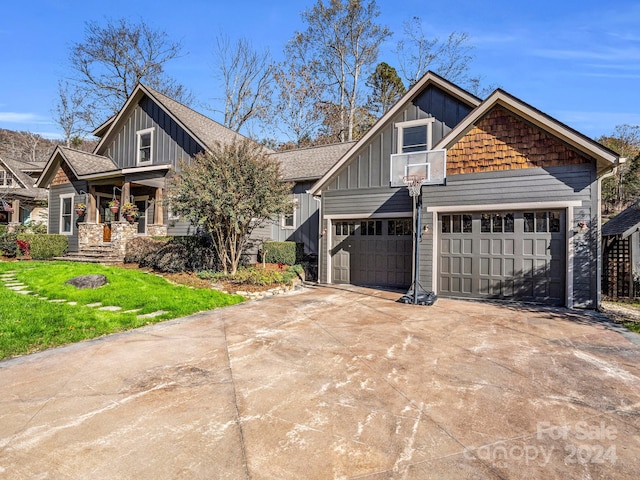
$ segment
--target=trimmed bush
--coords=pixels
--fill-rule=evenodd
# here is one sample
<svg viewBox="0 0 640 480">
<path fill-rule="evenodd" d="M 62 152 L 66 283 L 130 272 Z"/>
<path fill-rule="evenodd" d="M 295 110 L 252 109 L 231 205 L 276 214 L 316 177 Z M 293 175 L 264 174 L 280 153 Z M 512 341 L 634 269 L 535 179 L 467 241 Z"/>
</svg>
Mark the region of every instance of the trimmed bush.
<svg viewBox="0 0 640 480">
<path fill-rule="evenodd" d="M 17 238 L 28 243 L 29 245 L 31 257 L 36 260 L 45 260 L 64 255 L 68 248 L 68 238 L 66 235 L 52 234 L 23 234 L 25 233 L 17 235 Z"/>
<path fill-rule="evenodd" d="M 233 284 L 244 285 L 264 286 L 279 285 L 290 285 L 296 277 L 301 277 L 303 270 L 300 265 L 295 265 L 279 270 L 272 270 L 255 267 L 242 268 L 232 275 L 225 275 L 224 272 L 218 272 L 204 271 L 199 273 L 198 277 L 203 279 L 215 281 L 226 281 Z"/>
<path fill-rule="evenodd" d="M 4 231 L 6 232 L 0 235 L 0 254 L 12 258 L 17 256 L 19 249 L 17 243 L 17 233 L 11 232 Z"/>
<path fill-rule="evenodd" d="M 284 242 L 268 241 L 263 243 L 261 250 L 263 261 L 267 263 L 275 263 L 292 266 L 298 263 L 303 258 L 303 244 L 292 242 Z"/>
<path fill-rule="evenodd" d="M 128 244 L 124 262 L 137 263 L 144 268 L 151 268 L 162 272 L 173 273 L 189 271 L 215 270 L 218 263 L 209 238 L 196 236 L 186 236 L 182 237 L 167 237 L 141 238 L 132 239 Z"/>
<path fill-rule="evenodd" d="M 124 260 L 125 263 L 140 263 L 148 256 L 155 253 L 168 243 L 169 237 L 162 240 L 158 238 L 155 239 L 147 237 L 136 237 L 127 242 Z"/>
</svg>

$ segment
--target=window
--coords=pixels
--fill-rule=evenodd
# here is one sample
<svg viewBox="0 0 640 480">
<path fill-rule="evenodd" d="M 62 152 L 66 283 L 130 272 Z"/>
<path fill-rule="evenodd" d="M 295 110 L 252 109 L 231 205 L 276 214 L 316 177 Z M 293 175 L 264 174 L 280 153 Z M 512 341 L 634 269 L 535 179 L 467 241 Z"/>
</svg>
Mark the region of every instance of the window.
<svg viewBox="0 0 640 480">
<path fill-rule="evenodd" d="M 412 235 L 412 219 L 406 218 L 407 219 L 391 220 L 388 221 L 388 235 L 393 236 L 397 236 Z"/>
<path fill-rule="evenodd" d="M 485 213 L 481 214 L 481 233 L 514 233 L 514 214 L 510 212 L 508 213 Z"/>
<path fill-rule="evenodd" d="M 472 233 L 472 215 L 468 214 L 459 214 L 455 215 L 443 215 L 441 219 L 441 229 L 442 233 Z"/>
<path fill-rule="evenodd" d="M 382 220 L 370 220 L 368 221 L 361 221 L 360 226 L 360 234 L 364 236 L 382 235 Z"/>
<path fill-rule="evenodd" d="M 396 127 L 398 132 L 397 142 L 397 153 L 407 153 L 430 150 L 432 147 L 432 126 L 435 119 L 432 118 L 423 119 L 396 123 Z"/>
<path fill-rule="evenodd" d="M 73 222 L 73 202 L 74 194 L 68 194 L 66 195 L 60 195 L 60 224 L 59 228 L 60 234 L 65 234 L 69 235 L 72 234 Z"/>
<path fill-rule="evenodd" d="M 0 170 L 0 187 L 13 187 L 18 185 L 15 185 L 11 173 L 4 170 Z"/>
<path fill-rule="evenodd" d="M 524 218 L 524 232 L 536 232 L 543 233 L 545 232 L 556 233 L 560 232 L 560 211 L 541 211 L 537 212 L 526 212 L 523 214 Z"/>
<path fill-rule="evenodd" d="M 296 225 L 295 219 L 296 215 L 296 200 L 294 199 L 290 204 L 287 211 L 281 215 L 281 224 L 282 228 L 287 229 L 295 229 Z"/>
<path fill-rule="evenodd" d="M 152 162 L 153 147 L 152 149 L 153 141 L 153 128 L 137 132 L 138 152 L 137 164 L 144 164 Z"/>
<path fill-rule="evenodd" d="M 338 236 L 342 236 L 353 235 L 355 232 L 356 224 L 353 222 L 348 222 L 343 221 L 339 222 L 335 222 L 335 234 Z"/>
</svg>

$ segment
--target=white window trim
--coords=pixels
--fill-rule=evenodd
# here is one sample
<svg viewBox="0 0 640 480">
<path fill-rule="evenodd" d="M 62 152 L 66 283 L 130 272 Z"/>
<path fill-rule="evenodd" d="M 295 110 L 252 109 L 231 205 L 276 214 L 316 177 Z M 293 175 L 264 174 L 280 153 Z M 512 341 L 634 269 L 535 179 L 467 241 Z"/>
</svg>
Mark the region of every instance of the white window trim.
<svg viewBox="0 0 640 480">
<path fill-rule="evenodd" d="M 59 233 L 62 235 L 73 235 L 73 223 L 74 217 L 73 213 L 74 201 L 75 194 L 72 193 L 68 194 L 59 194 L 60 205 L 59 228 Z M 70 216 L 70 231 L 63 231 L 64 220 L 63 213 L 63 204 L 65 199 L 71 199 Z"/>
<path fill-rule="evenodd" d="M 435 121 L 434 117 L 427 118 L 409 121 L 394 123 L 397 130 L 396 153 L 403 153 L 402 148 L 403 130 L 407 128 L 426 125 L 427 127 L 427 142 L 426 151 L 431 150 L 433 146 L 433 141 L 432 126 Z"/>
<path fill-rule="evenodd" d="M 154 141 L 154 128 L 147 128 L 147 129 L 136 131 L 136 165 L 148 165 L 153 162 L 153 158 L 154 151 L 153 147 Z M 141 161 L 140 158 L 141 136 L 148 133 L 150 134 L 149 161 Z"/>
<path fill-rule="evenodd" d="M 18 188 L 17 181 L 11 173 L 10 171 L 2 169 L 0 169 L 0 173 L 2 174 L 0 177 L 0 188 Z M 11 180 L 11 185 L 7 184 L 7 180 Z"/>
<path fill-rule="evenodd" d="M 285 225 L 285 219 L 286 215 L 282 214 L 280 218 L 280 225 L 282 229 L 287 230 L 295 230 L 297 227 L 297 206 L 298 202 L 296 198 L 295 197 L 292 201 L 292 207 L 293 225 L 289 226 Z"/>
</svg>

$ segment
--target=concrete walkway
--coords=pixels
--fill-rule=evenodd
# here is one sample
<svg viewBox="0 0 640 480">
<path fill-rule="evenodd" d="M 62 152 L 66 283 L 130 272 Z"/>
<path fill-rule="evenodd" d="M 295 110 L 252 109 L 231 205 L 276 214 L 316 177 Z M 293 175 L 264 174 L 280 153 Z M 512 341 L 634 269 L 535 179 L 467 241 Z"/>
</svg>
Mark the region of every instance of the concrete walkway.
<svg viewBox="0 0 640 480">
<path fill-rule="evenodd" d="M 596 314 L 447 300 L 439 300 L 433 308 L 396 304 L 397 294 L 364 289 L 317 287 L 303 292 L 230 307 L 0 363 L 0 479 L 456 479 L 605 479 L 640 479 L 640 348 L 602 322 Z"/>
</svg>

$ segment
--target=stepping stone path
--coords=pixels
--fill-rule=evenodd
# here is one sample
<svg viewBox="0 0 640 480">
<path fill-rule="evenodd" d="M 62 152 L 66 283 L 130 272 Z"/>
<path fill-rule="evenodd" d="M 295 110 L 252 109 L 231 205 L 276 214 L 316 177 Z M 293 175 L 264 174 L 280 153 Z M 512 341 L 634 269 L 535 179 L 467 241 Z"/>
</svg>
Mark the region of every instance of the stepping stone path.
<svg viewBox="0 0 640 480">
<path fill-rule="evenodd" d="M 28 289 L 28 286 L 18 281 L 15 275 L 17 272 L 13 270 L 0 275 L 0 279 L 8 289 L 12 290 L 19 294 L 28 295 L 34 293 Z M 92 308 L 100 307 L 97 310 L 114 312 L 123 310 L 121 306 L 105 306 L 100 302 L 88 304 L 85 306 Z M 74 301 L 67 302 L 65 299 L 49 299 L 46 297 L 38 295 L 33 296 L 41 300 L 45 300 L 51 303 L 65 304 L 75 306 L 79 304 Z M 137 319 L 144 319 L 153 318 L 169 312 L 161 310 L 160 311 L 152 312 L 147 314 L 137 315 Z M 122 313 L 134 313 L 140 311 L 140 309 L 126 310 Z"/>
</svg>

